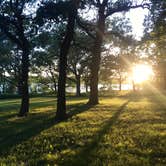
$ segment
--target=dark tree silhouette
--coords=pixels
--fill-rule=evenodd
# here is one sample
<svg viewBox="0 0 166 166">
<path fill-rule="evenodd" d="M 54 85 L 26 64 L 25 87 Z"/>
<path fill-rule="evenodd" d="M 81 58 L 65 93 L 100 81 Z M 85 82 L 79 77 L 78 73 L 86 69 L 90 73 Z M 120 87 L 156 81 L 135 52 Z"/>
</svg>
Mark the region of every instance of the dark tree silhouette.
<svg viewBox="0 0 166 166">
<path fill-rule="evenodd" d="M 63 120 L 67 118 L 66 109 L 66 92 L 65 94 L 66 79 L 67 61 L 67 57 L 71 43 L 71 42 L 73 39 L 74 30 L 75 26 L 75 22 L 77 14 L 77 9 L 79 5 L 80 0 L 70 0 L 72 1 L 54 3 L 52 2 L 47 3 L 38 10 L 37 15 L 37 21 L 42 23 L 43 19 L 44 18 L 48 19 L 52 19 L 58 22 L 59 22 L 59 19 L 62 15 L 62 18 L 67 18 L 67 22 L 65 35 L 61 45 L 60 51 L 59 68 L 58 88 L 57 98 L 57 106 L 56 119 L 59 120 Z"/>
<path fill-rule="evenodd" d="M 158 0 L 151 0 L 152 5 L 151 5 L 150 9 L 150 13 L 147 18 L 146 18 L 144 23 L 145 27 L 145 32 L 143 40 L 143 42 L 147 41 L 147 45 L 149 43 L 154 43 L 155 45 L 154 51 L 153 51 L 155 55 L 152 57 L 154 57 L 155 65 L 157 76 L 157 82 L 158 86 L 162 89 L 166 89 L 166 59 L 165 55 L 166 49 L 166 9 L 166 1 L 164 0 L 156 1 Z"/>
<path fill-rule="evenodd" d="M 88 104 L 93 105 L 99 104 L 97 103 L 99 102 L 98 95 L 98 79 L 99 81 L 98 75 L 100 67 L 101 56 L 102 46 L 105 33 L 106 20 L 107 18 L 115 13 L 121 12 L 140 7 L 146 7 L 147 5 L 147 3 L 141 4 L 133 4 L 132 1 L 128 0 L 122 1 L 118 0 L 114 2 L 113 2 L 110 0 L 106 0 L 100 1 L 90 0 L 90 5 L 94 5 L 97 10 L 98 11 L 97 16 L 96 28 L 94 44 L 92 51 L 92 62 L 90 68 L 91 68 L 90 87 L 90 93 L 89 100 Z"/>
<path fill-rule="evenodd" d="M 30 43 L 28 39 L 28 35 L 30 31 L 30 28 L 26 25 L 29 23 L 29 19 L 26 16 L 24 12 L 25 7 L 26 3 L 31 2 L 30 0 L 28 1 L 18 1 L 20 0 L 15 1 L 9 0 L 11 1 L 1 1 L 0 6 L 0 30 L 14 43 L 15 43 L 22 52 L 21 61 L 21 74 L 20 78 L 21 94 L 21 107 L 18 116 L 26 116 L 29 111 L 29 102 L 28 83 L 28 79 L 29 65 Z"/>
<path fill-rule="evenodd" d="M 85 32 L 81 32 L 80 29 L 79 30 L 75 32 L 74 41 L 71 47 L 70 52 L 68 58 L 68 70 L 73 74 L 75 78 L 74 77 L 74 82 L 76 85 L 76 96 L 81 96 L 81 83 L 82 77 L 85 72 L 86 68 L 87 68 L 89 63 L 88 63 L 90 59 L 90 50 L 92 42 L 91 38 L 87 35 L 86 36 Z"/>
</svg>

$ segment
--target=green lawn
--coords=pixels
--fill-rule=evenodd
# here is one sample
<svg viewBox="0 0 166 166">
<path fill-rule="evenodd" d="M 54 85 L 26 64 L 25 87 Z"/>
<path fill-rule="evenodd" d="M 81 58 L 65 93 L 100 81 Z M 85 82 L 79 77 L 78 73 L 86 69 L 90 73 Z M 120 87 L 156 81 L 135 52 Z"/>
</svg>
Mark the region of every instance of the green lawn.
<svg viewBox="0 0 166 166">
<path fill-rule="evenodd" d="M 108 97 L 104 97 L 100 98 L 100 104 L 93 107 L 86 105 L 87 99 L 85 98 L 68 98 L 68 109 L 70 117 L 67 121 L 59 123 L 54 123 L 56 100 L 54 97 L 41 97 L 31 99 L 30 113 L 28 117 L 22 118 L 18 118 L 16 115 L 19 108 L 20 100 L 16 99 L 0 100 L 0 166 L 21 165 L 31 166 L 36 165 L 42 166 L 44 165 L 87 166 L 166 166 L 166 97 L 162 95 L 136 95 L 138 96 Z"/>
</svg>

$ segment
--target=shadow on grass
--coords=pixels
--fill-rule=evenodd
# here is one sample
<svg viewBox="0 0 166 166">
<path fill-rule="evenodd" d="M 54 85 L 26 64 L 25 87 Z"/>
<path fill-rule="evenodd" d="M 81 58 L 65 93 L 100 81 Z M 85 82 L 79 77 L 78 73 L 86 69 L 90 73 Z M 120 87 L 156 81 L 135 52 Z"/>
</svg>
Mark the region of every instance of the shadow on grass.
<svg viewBox="0 0 166 166">
<path fill-rule="evenodd" d="M 165 108 L 166 110 L 166 95 L 165 95 L 161 93 L 157 93 L 159 94 L 154 94 L 149 97 L 149 100 L 153 103 L 155 103 L 162 108 Z"/>
<path fill-rule="evenodd" d="M 52 110 L 44 112 L 30 113 L 28 117 L 23 118 L 19 118 L 17 117 L 15 112 L 13 111 L 6 110 L 10 112 L 8 114 L 6 113 L 0 117 L 1 122 L 0 127 L 0 134 L 1 132 L 0 141 L 0 155 L 3 154 L 7 154 L 10 150 L 10 149 L 18 144 L 19 144 L 37 135 L 44 130 L 48 129 L 50 127 L 59 123 L 55 121 L 55 111 L 53 108 Z M 83 103 L 83 104 L 77 103 L 79 104 L 74 104 L 67 107 L 69 116 L 69 118 L 75 115 L 85 111 L 89 109 L 91 107 Z M 43 103 L 41 107 L 45 106 L 44 107 L 50 104 L 46 103 L 47 104 Z M 39 105 L 34 103 L 32 107 L 39 106 Z"/>
<path fill-rule="evenodd" d="M 91 108 L 94 107 L 87 104 L 75 104 L 73 105 L 67 106 L 67 110 L 70 110 L 68 111 L 67 111 L 68 117 L 71 118 L 76 115 L 86 111 L 89 111 L 87 110 Z"/>
<path fill-rule="evenodd" d="M 90 156 L 91 154 L 97 147 L 102 140 L 104 135 L 109 132 L 109 131 L 117 120 L 124 110 L 124 109 L 130 101 L 128 100 L 119 108 L 113 116 L 113 117 L 106 121 L 104 125 L 102 127 L 94 137 L 92 141 L 88 144 L 87 144 L 85 148 L 84 148 L 75 155 L 74 156 L 63 161 L 58 161 L 59 166 L 60 165 L 75 166 L 79 164 L 79 166 L 83 166 L 90 165 Z"/>
<path fill-rule="evenodd" d="M 0 130 L 1 135 L 0 140 L 0 153 L 7 153 L 11 148 L 17 144 L 21 143 L 21 142 L 26 140 L 40 133 L 41 131 L 46 129 L 50 127 L 54 124 L 54 116 L 42 113 L 41 115 L 41 113 L 36 116 L 32 115 L 26 118 L 19 118 L 15 117 L 16 119 L 12 121 L 9 121 L 3 122 L 3 126 L 2 124 Z"/>
<path fill-rule="evenodd" d="M 41 107 L 54 106 L 55 108 L 56 100 L 51 100 L 49 101 L 40 101 L 35 103 L 31 103 L 30 106 L 31 109 L 38 108 L 36 107 Z M 2 112 L 6 111 L 4 112 L 9 111 L 12 109 L 15 110 L 19 110 L 20 106 L 20 103 L 16 102 L 14 103 L 12 103 L 9 105 L 10 104 L 6 105 L 8 104 L 3 105 L 3 103 L 0 107 L 0 111 Z"/>
<path fill-rule="evenodd" d="M 7 122 L 7 125 L 8 127 L 8 119 L 13 118 L 11 117 L 16 117 L 18 113 L 16 112 L 18 112 L 20 107 L 20 103 L 18 103 L 18 100 L 17 102 L 9 103 L 8 105 L 6 104 L 3 105 L 3 103 L 0 107 L 0 125 L 1 127 L 3 123 L 4 126 Z M 55 98 L 54 100 L 50 100 L 49 102 L 49 100 L 44 102 L 45 101 L 40 101 L 35 103 L 31 103 L 30 106 L 30 110 L 36 109 L 36 108 L 38 109 L 46 107 L 46 111 L 48 106 L 54 108 L 55 108 Z M 30 113 L 28 114 L 33 114 L 31 113 Z M 25 118 L 23 119 L 28 119 L 26 118 Z"/>
</svg>

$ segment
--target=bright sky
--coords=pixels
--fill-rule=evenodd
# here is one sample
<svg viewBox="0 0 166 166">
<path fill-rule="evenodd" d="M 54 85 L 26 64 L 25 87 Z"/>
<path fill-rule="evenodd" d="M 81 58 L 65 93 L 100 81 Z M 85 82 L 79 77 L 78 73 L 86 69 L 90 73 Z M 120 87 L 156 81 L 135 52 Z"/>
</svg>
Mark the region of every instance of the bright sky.
<svg viewBox="0 0 166 166">
<path fill-rule="evenodd" d="M 148 9 L 145 9 L 140 8 L 136 9 L 132 9 L 128 12 L 126 14 L 127 17 L 129 17 L 132 25 L 133 31 L 133 33 L 136 38 L 136 39 L 140 39 L 142 37 L 144 29 L 143 24 L 145 16 L 146 15 L 148 14 Z"/>
<path fill-rule="evenodd" d="M 126 13 L 126 16 L 129 17 L 133 28 L 133 32 L 134 36 L 138 39 L 140 39 L 140 38 L 143 34 L 144 29 L 143 24 L 145 16 L 146 15 L 148 14 L 148 10 L 146 9 L 138 8 L 140 9 L 133 9 Z"/>
<path fill-rule="evenodd" d="M 146 9 L 140 8 L 135 8 L 137 9 L 132 9 L 125 13 L 126 17 L 130 19 L 132 27 L 133 34 L 135 37 L 135 38 L 139 40 L 143 36 L 144 26 L 143 26 L 145 15 L 148 15 L 148 9 L 144 8 Z M 87 20 L 93 18 L 91 17 L 95 17 L 95 12 L 93 11 L 88 11 L 88 16 L 86 13 L 84 18 Z M 121 16 L 121 14 L 123 15 L 123 13 L 118 13 L 116 14 L 115 14 L 112 16 L 118 15 L 116 16 Z M 141 0 L 137 0 L 137 3 L 139 4 L 143 1 Z"/>
</svg>

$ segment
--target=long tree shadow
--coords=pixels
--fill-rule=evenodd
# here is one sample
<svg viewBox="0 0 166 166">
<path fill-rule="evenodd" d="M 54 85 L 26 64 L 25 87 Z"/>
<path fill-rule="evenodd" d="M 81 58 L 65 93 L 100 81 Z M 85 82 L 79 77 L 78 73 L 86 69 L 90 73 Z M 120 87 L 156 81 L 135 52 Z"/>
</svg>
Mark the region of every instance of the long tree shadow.
<svg viewBox="0 0 166 166">
<path fill-rule="evenodd" d="M 94 135 L 93 141 L 86 145 L 86 147 L 84 148 L 75 155 L 74 154 L 73 158 L 67 158 L 69 159 L 62 161 L 64 162 L 60 161 L 59 162 L 58 164 L 63 165 L 71 166 L 75 166 L 79 164 L 79 166 L 85 166 L 90 165 L 90 156 L 91 154 L 97 147 L 102 140 L 104 135 L 109 132 L 109 131 L 118 119 L 120 115 L 121 115 L 124 110 L 124 109 L 128 104 L 131 101 L 129 100 L 122 105 L 110 119 L 106 121 L 103 127 L 98 132 L 95 136 Z M 80 161 L 82 162 L 80 164 L 79 160 Z M 83 159 L 85 160 L 82 160 Z"/>
<path fill-rule="evenodd" d="M 55 121 L 55 112 L 54 110 L 50 110 L 52 111 L 41 113 L 31 113 L 27 118 L 21 119 L 17 119 L 13 121 L 8 121 L 10 120 L 6 118 L 10 118 L 14 115 L 10 116 L 5 116 L 4 119 L 1 117 L 0 134 L 1 132 L 0 141 L 0 155 L 4 153 L 7 154 L 10 150 L 10 149 L 18 144 L 22 143 L 22 142 L 27 140 L 37 135 L 44 130 L 48 129 L 50 127 L 59 123 Z M 75 115 L 85 111 L 89 109 L 91 107 L 83 103 L 83 104 L 78 103 L 78 104 L 71 105 L 67 107 L 68 109 L 69 118 Z"/>
</svg>

